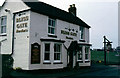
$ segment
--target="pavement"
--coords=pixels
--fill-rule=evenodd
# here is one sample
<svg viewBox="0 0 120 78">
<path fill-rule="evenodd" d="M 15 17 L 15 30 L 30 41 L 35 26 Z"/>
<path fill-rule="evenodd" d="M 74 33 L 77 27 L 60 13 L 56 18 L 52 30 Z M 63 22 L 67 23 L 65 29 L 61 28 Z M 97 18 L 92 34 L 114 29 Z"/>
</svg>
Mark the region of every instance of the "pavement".
<svg viewBox="0 0 120 78">
<path fill-rule="evenodd" d="M 116 65 L 105 65 L 107 66 L 103 65 L 93 65 L 90 67 L 84 67 L 77 69 L 72 69 L 56 70 L 43 70 L 27 71 L 22 70 L 20 71 L 12 71 L 11 73 L 11 77 L 9 78 L 13 77 L 14 78 L 120 78 L 120 66 Z"/>
</svg>

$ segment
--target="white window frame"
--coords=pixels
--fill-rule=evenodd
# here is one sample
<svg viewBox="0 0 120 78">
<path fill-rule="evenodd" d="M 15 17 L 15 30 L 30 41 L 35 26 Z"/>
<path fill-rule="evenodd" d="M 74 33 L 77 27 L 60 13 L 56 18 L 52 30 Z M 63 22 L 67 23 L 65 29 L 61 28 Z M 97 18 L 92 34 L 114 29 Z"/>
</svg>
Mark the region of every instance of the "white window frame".
<svg viewBox="0 0 120 78">
<path fill-rule="evenodd" d="M 51 58 L 50 53 L 51 50 L 47 51 L 45 51 L 45 45 L 48 44 L 51 46 L 51 44 L 49 43 L 44 43 L 44 62 L 50 62 L 50 56 Z M 49 60 L 46 60 L 45 57 L 45 53 L 49 53 Z M 50 48 L 50 47 L 49 46 L 49 48 Z"/>
<path fill-rule="evenodd" d="M 1 26 L 0 25 L 1 30 L 0 33 L 2 34 L 6 34 L 7 32 L 7 16 L 1 16 L 0 24 Z M 5 18 L 6 18 L 5 25 L 3 24 L 2 26 L 2 19 Z M 3 31 L 3 29 L 1 28 L 5 27 L 5 31 Z"/>
<path fill-rule="evenodd" d="M 48 18 L 48 33 L 49 35 L 55 35 L 56 32 L 56 20 L 51 18 Z M 51 29 L 54 29 L 54 33 L 53 34 Z M 49 22 L 50 22 L 51 25 L 49 25 Z M 49 29 L 50 28 L 50 30 Z M 50 21 L 49 21 L 50 20 Z M 50 31 L 50 32 L 49 32 Z"/>
<path fill-rule="evenodd" d="M 54 43 L 54 62 L 61 62 L 62 58 L 62 44 L 60 43 Z M 55 44 L 60 45 L 60 52 L 56 52 L 55 51 Z M 59 53 L 60 55 L 59 59 L 60 57 L 59 61 L 58 59 L 55 59 L 55 54 L 58 54 Z"/>
</svg>

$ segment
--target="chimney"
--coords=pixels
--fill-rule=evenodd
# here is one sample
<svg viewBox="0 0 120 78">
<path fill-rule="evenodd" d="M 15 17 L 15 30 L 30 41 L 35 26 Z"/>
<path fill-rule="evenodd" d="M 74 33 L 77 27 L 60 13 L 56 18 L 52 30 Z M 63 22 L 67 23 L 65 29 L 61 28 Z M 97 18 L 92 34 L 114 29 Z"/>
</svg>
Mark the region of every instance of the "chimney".
<svg viewBox="0 0 120 78">
<path fill-rule="evenodd" d="M 75 4 L 71 4 L 73 5 L 70 5 L 69 10 L 68 8 L 69 13 L 74 14 L 72 15 L 76 16 L 76 10 L 77 10 L 75 6 Z"/>
</svg>

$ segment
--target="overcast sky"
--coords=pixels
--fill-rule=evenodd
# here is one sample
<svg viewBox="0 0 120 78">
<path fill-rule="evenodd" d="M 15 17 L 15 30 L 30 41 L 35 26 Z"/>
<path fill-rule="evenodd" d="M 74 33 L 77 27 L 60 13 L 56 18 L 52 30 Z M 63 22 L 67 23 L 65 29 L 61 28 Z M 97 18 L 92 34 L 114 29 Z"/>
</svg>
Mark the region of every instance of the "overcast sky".
<svg viewBox="0 0 120 78">
<path fill-rule="evenodd" d="M 63 10 L 68 11 L 69 5 L 74 4 L 76 5 L 77 9 L 77 16 L 80 18 L 89 25 L 91 26 L 90 33 L 90 43 L 92 43 L 92 48 L 102 48 L 103 46 L 103 37 L 104 35 L 107 36 L 108 39 L 113 42 L 113 47 L 117 47 L 118 45 L 118 0 L 39 0 L 41 1 L 49 4 L 59 8 Z M 4 2 L 4 0 L 0 0 L 0 4 L 1 6 L 3 2 Z"/>
</svg>

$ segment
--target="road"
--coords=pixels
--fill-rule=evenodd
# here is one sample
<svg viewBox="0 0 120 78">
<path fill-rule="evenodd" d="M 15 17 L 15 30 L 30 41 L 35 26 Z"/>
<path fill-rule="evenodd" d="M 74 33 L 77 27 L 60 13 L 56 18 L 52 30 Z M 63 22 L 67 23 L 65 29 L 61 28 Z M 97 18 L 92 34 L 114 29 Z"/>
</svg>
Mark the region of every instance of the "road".
<svg viewBox="0 0 120 78">
<path fill-rule="evenodd" d="M 61 78 L 120 78 L 120 66 L 109 66 L 109 68 L 96 71 L 86 72 L 88 73 L 81 73 L 83 74 L 79 73 L 81 74 L 77 73 L 73 75 L 71 75 L 64 77 Z"/>
<path fill-rule="evenodd" d="M 114 65 L 110 66 L 100 65 L 93 65 L 89 68 L 85 68 L 87 67 L 78 69 L 77 70 L 65 71 L 61 72 L 63 71 L 59 72 L 54 72 L 51 70 L 51 72 L 53 72 L 53 73 L 48 72 L 49 73 L 41 73 L 38 71 L 34 73 L 30 72 L 26 72 L 22 71 L 20 72 L 14 71 L 10 74 L 15 78 L 120 78 L 120 66 Z"/>
</svg>

